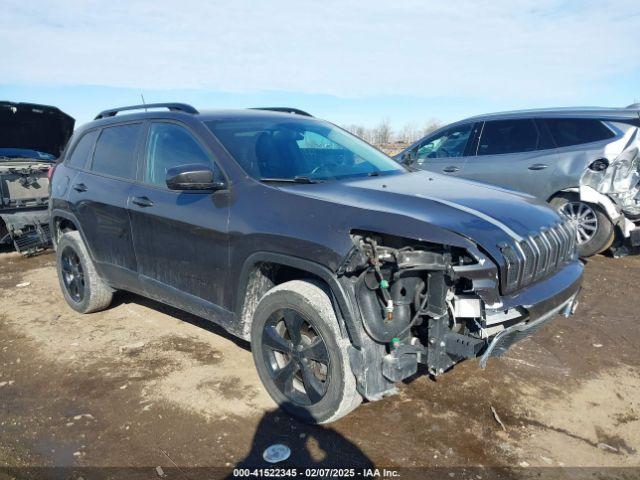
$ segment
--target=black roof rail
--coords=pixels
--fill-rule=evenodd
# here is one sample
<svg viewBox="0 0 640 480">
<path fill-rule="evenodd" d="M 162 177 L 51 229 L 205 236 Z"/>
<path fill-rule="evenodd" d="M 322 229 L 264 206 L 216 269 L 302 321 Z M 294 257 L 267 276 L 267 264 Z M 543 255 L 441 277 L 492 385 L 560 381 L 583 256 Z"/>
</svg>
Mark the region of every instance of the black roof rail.
<svg viewBox="0 0 640 480">
<path fill-rule="evenodd" d="M 262 110 L 280 112 L 293 114 L 305 116 L 314 118 L 312 117 L 314 116 L 307 112 L 300 109 L 289 107 L 254 107 L 253 110 Z"/>
<path fill-rule="evenodd" d="M 192 114 L 198 114 L 199 112 L 193 106 L 182 103 L 155 103 L 153 104 L 145 104 L 129 106 L 105 110 L 99 113 L 94 120 L 115 116 L 118 112 L 133 110 L 139 110 L 153 108 L 166 108 L 172 111 L 177 111 Z"/>
</svg>

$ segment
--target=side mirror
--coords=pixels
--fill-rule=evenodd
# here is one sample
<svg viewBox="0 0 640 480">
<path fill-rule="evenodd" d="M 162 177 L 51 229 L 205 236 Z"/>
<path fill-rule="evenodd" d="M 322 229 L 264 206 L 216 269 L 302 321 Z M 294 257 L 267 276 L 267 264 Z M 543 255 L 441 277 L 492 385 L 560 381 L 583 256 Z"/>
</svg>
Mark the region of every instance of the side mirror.
<svg viewBox="0 0 640 480">
<path fill-rule="evenodd" d="M 402 154 L 400 158 L 400 162 L 407 166 L 413 166 L 416 162 L 416 158 L 413 152 L 411 151 L 407 151 Z"/>
<path fill-rule="evenodd" d="M 172 190 L 220 190 L 226 188 L 225 182 L 218 181 L 214 180 L 214 172 L 209 165 L 181 165 L 168 169 L 166 177 L 166 183 L 168 188 Z"/>
</svg>

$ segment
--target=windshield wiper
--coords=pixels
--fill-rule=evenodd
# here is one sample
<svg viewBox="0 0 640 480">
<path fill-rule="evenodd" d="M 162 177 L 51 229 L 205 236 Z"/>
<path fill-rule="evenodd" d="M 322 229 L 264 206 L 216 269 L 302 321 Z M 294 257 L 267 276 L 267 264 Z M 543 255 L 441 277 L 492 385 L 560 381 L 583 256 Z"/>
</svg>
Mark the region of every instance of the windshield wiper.
<svg viewBox="0 0 640 480">
<path fill-rule="evenodd" d="M 288 183 L 311 184 L 319 183 L 319 181 L 311 179 L 305 176 L 297 176 L 289 178 L 260 178 L 258 181 L 266 183 L 276 183 L 281 182 Z"/>
</svg>

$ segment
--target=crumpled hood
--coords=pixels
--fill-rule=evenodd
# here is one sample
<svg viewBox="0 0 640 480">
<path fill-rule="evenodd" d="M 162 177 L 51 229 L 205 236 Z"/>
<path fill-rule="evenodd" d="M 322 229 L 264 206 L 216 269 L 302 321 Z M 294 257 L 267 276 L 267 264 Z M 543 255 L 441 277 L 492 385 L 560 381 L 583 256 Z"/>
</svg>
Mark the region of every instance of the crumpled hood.
<svg viewBox="0 0 640 480">
<path fill-rule="evenodd" d="M 538 231 L 544 227 L 550 227 L 560 222 L 560 216 L 546 204 L 528 195 L 481 183 L 423 171 L 410 173 L 322 183 L 310 185 L 283 185 L 284 190 L 338 204 L 407 217 L 454 232 L 477 243 L 496 258 L 501 258 L 498 245 L 504 242 L 511 243 Z M 376 226 L 355 224 L 351 228 L 371 229 Z M 397 236 L 409 236 L 406 232 L 396 231 Z"/>
<path fill-rule="evenodd" d="M 0 148 L 10 148 L 29 149 L 49 153 L 55 156 L 59 157 L 66 144 L 73 132 L 75 120 L 55 107 L 26 103 L 17 103 L 0 101 Z"/>
</svg>

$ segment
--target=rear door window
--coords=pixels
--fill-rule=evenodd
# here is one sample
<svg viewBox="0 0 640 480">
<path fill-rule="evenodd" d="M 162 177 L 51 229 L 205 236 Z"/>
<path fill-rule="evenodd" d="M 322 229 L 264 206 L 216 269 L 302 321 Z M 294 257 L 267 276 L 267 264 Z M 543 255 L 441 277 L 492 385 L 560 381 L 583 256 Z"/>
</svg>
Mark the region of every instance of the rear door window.
<svg viewBox="0 0 640 480">
<path fill-rule="evenodd" d="M 545 124 L 557 147 L 563 147 L 587 143 L 604 140 L 614 137 L 615 133 L 598 120 L 592 119 L 570 119 L 558 118 L 556 119 L 545 119 L 540 121 Z"/>
<path fill-rule="evenodd" d="M 94 144 L 99 132 L 98 129 L 85 134 L 77 143 L 70 156 L 68 162 L 69 165 L 77 168 L 85 168 L 87 161 L 93 150 Z"/>
<path fill-rule="evenodd" d="M 477 155 L 491 155 L 515 153 L 527 152 L 537 150 L 539 145 L 539 135 L 534 119 L 519 119 L 515 120 L 486 121 L 481 135 Z"/>
<path fill-rule="evenodd" d="M 125 124 L 103 129 L 97 141 L 93 158 L 91 171 L 125 179 L 136 179 L 137 157 L 136 153 L 138 142 L 142 128 L 142 124 Z"/>
</svg>

